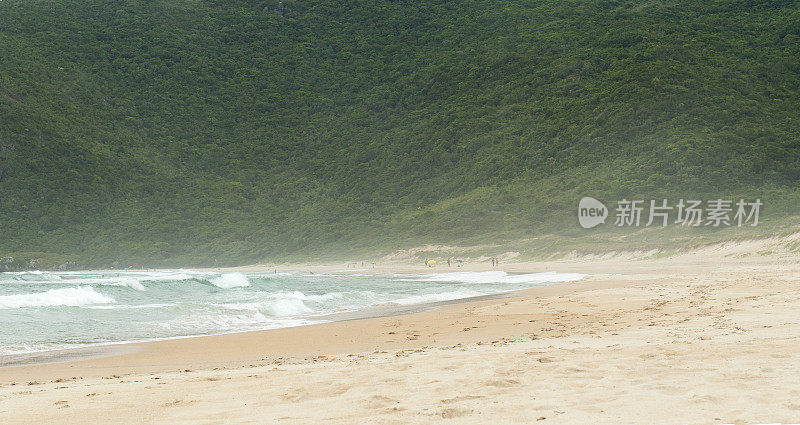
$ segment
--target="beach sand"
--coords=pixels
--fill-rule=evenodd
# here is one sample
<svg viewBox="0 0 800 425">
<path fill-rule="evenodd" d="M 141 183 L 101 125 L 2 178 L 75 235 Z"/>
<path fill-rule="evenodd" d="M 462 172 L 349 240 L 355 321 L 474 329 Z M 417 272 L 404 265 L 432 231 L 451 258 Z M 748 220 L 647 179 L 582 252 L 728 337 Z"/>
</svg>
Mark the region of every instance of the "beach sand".
<svg viewBox="0 0 800 425">
<path fill-rule="evenodd" d="M 627 423 L 692 424 L 800 423 L 800 255 L 778 248 L 787 242 L 785 238 L 710 246 L 667 258 L 618 255 L 570 258 L 553 262 L 501 264 L 500 269 L 511 272 L 578 272 L 594 274 L 582 280 L 522 291 L 508 297 L 450 304 L 408 314 L 345 321 L 285 329 L 124 345 L 32 358 L 17 358 L 23 365 L 0 368 L 0 424 L 61 423 L 226 423 L 347 424 L 466 423 L 620 424 Z M 407 264 L 377 266 L 376 271 L 426 271 L 421 265 Z M 486 265 L 471 265 L 462 270 L 486 269 Z M 341 268 L 317 265 L 316 270 Z"/>
</svg>

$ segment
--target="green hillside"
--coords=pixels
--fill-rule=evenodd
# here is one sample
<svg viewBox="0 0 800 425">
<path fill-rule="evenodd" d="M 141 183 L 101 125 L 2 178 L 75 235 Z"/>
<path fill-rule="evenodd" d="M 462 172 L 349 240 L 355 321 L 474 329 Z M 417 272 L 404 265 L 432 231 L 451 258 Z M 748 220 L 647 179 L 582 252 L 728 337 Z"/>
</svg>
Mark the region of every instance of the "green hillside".
<svg viewBox="0 0 800 425">
<path fill-rule="evenodd" d="M 522 1 L 186 0 L 1 0 L 0 5 L 0 253 L 39 252 L 65 255 L 92 266 L 112 263 L 160 265 L 236 264 L 336 253 L 369 253 L 421 243 L 476 243 L 574 231 L 576 202 L 585 194 L 600 199 L 687 197 L 761 197 L 766 221 L 796 214 L 800 199 L 800 2 L 741 0 L 691 1 Z"/>
</svg>

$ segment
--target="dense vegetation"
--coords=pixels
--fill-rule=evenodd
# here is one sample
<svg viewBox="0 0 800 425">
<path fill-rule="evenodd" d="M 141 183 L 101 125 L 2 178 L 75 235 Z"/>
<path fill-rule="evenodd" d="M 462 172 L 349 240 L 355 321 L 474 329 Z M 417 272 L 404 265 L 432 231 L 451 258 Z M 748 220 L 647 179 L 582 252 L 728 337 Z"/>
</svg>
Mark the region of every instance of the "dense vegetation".
<svg viewBox="0 0 800 425">
<path fill-rule="evenodd" d="M 586 194 L 599 199 L 760 196 L 770 217 L 797 214 L 800 175 L 800 5 L 795 1 L 719 0 L 702 1 L 298 0 L 1 0 L 0 5 L 0 253 L 32 251 L 67 254 L 87 264 L 129 263 L 159 265 L 231 264 L 337 252 L 367 252 L 425 242 L 465 243 L 525 237 L 575 228 L 576 201 Z"/>
</svg>

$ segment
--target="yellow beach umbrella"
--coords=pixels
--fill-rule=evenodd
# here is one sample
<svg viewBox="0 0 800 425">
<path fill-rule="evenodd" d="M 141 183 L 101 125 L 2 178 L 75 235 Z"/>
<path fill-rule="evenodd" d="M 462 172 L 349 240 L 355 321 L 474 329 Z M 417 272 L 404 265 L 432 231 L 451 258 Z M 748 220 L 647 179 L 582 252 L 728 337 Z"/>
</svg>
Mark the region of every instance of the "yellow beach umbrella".
<svg viewBox="0 0 800 425">
<path fill-rule="evenodd" d="M 437 262 L 434 260 L 428 260 L 428 264 L 434 264 Z"/>
</svg>

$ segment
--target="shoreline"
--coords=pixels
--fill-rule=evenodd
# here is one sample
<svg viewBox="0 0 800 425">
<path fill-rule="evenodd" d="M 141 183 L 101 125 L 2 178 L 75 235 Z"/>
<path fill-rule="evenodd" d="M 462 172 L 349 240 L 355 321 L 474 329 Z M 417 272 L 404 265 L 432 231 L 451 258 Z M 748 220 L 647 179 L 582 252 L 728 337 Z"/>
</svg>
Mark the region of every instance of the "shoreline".
<svg viewBox="0 0 800 425">
<path fill-rule="evenodd" d="M 125 341 L 91 344 L 85 346 L 0 355 L 0 377 L 4 368 L 41 365 L 70 362 L 131 353 L 137 351 L 136 345 L 197 338 L 218 337 L 229 335 L 266 332 L 282 329 L 288 329 L 359 320 L 401 316 L 425 312 L 447 305 L 466 303 L 505 298 L 513 298 L 523 292 L 543 286 L 560 285 L 574 282 L 556 282 L 530 288 L 449 300 L 437 301 L 417 304 L 403 305 L 391 303 L 366 307 L 358 310 L 331 313 L 314 317 L 319 322 L 306 324 L 276 328 L 235 331 L 229 332 L 198 335 L 190 335 L 132 341 Z"/>
<path fill-rule="evenodd" d="M 76 363 L 91 362 L 96 359 L 123 358 L 120 362 L 108 362 L 112 365 L 123 365 L 131 359 L 135 361 L 137 353 L 160 350 L 161 343 L 172 352 L 182 350 L 181 343 L 187 346 L 222 343 L 241 335 L 247 339 L 309 328 L 315 331 L 330 325 L 417 315 L 456 305 L 467 308 L 470 304 L 505 298 L 528 298 L 538 294 L 563 295 L 566 286 L 578 287 L 596 279 L 607 281 L 623 276 L 621 267 L 630 272 L 630 276 L 645 273 L 660 275 L 676 269 L 682 271 L 689 268 L 694 272 L 709 272 L 719 268 L 720 263 L 704 260 L 702 255 L 690 255 L 691 263 L 686 264 L 679 259 L 687 255 L 653 260 L 635 260 L 601 257 L 588 259 L 564 259 L 547 262 L 510 262 L 498 267 L 483 263 L 467 263 L 459 267 L 436 266 L 432 267 L 407 262 L 379 264 L 367 269 L 353 269 L 352 273 L 368 275 L 446 273 L 499 271 L 513 274 L 553 272 L 562 273 L 583 273 L 588 275 L 578 281 L 556 282 L 524 289 L 472 297 L 410 305 L 373 306 L 358 310 L 324 315 L 319 317 L 324 322 L 270 329 L 237 331 L 215 334 L 181 336 L 138 341 L 126 341 L 36 352 L 0 355 L 0 385 L 8 381 L 7 376 L 18 377 L 38 366 L 66 365 L 70 368 Z M 143 271 L 176 272 L 182 270 L 225 273 L 260 273 L 276 270 L 280 273 L 352 274 L 347 268 L 348 262 L 324 264 L 287 264 L 269 267 L 260 264 L 234 267 L 178 269 L 147 269 Z M 79 273 L 122 272 L 126 270 L 80 270 Z M 722 257 L 715 255 L 717 260 L 723 259 L 729 263 L 729 255 Z M 304 352 L 325 352 L 307 347 Z M 760 258 L 756 263 L 761 264 L 772 258 Z M 134 365 L 129 365 L 124 369 L 135 369 Z M 295 354 L 290 349 L 285 355 Z M 160 365 L 164 362 L 154 362 Z"/>
<path fill-rule="evenodd" d="M 520 290 L 460 299 L 405 306 L 384 311 L 377 315 L 369 314 L 363 317 L 343 317 L 339 320 L 321 323 L 281 328 L 173 338 L 139 342 L 126 342 L 101 346 L 49 351 L 29 354 L 44 354 L 42 361 L 0 366 L 0 385 L 27 379 L 38 381 L 56 375 L 58 380 L 73 378 L 75 369 L 83 369 L 82 378 L 106 375 L 122 376 L 144 370 L 148 373 L 156 373 L 182 369 L 177 365 L 189 360 L 199 368 L 222 365 L 227 368 L 236 367 L 266 359 L 307 357 L 314 355 L 327 355 L 369 351 L 376 344 L 378 335 L 372 332 L 376 328 L 383 328 L 395 320 L 427 321 L 431 318 L 482 306 L 497 300 L 523 298 L 545 294 L 559 294 L 588 284 L 587 278 L 578 281 L 562 282 Z M 226 360 L 221 361 L 210 359 L 203 351 L 210 346 L 245 347 L 232 359 L 228 357 L 231 353 L 224 349 Z M 347 337 L 338 343 L 319 343 L 323 336 L 331 333 Z M 421 347 L 415 339 L 391 346 L 403 349 Z M 274 341 L 292 341 L 289 345 L 278 346 Z M 63 358 L 52 358 L 46 354 L 64 354 Z M 359 312 L 346 312 L 343 316 Z"/>
<path fill-rule="evenodd" d="M 576 272 L 593 274 L 580 280 L 536 287 L 489 299 L 460 300 L 418 311 L 287 328 L 119 345 L 126 350 L 99 357 L 0 368 L 0 423 L 84 423 L 87 416 L 98 422 L 113 422 L 123 416 L 132 422 L 192 424 L 202 422 L 247 423 L 428 423 L 451 419 L 458 423 L 478 424 L 501 418 L 500 422 L 587 423 L 793 423 L 800 417 L 800 386 L 794 378 L 800 374 L 800 263 L 798 253 L 778 250 L 761 240 L 706 248 L 672 257 L 643 260 L 592 258 L 533 263 L 509 263 L 499 268 L 507 272 Z"/>
</svg>

